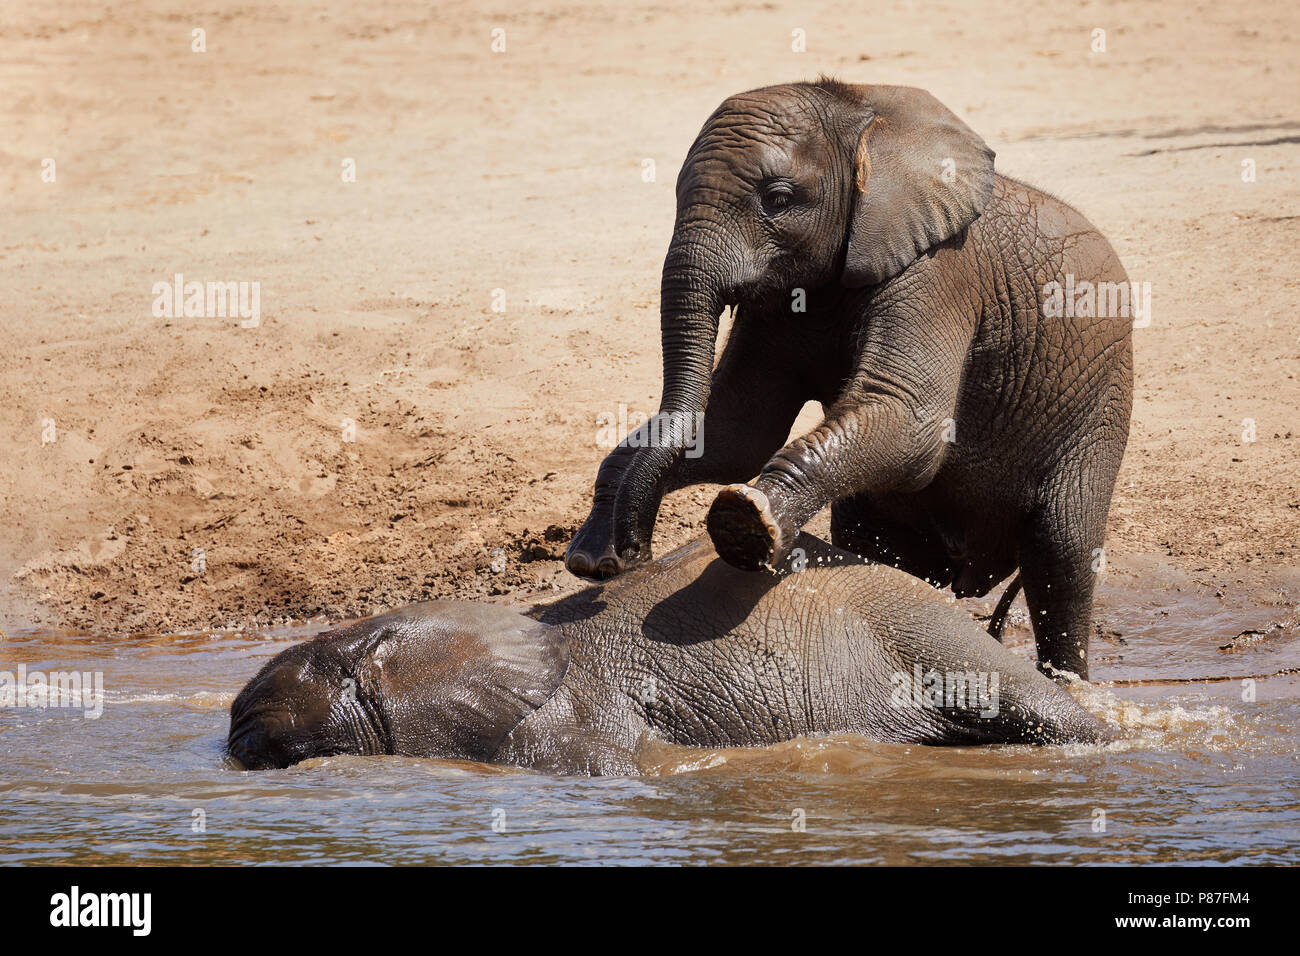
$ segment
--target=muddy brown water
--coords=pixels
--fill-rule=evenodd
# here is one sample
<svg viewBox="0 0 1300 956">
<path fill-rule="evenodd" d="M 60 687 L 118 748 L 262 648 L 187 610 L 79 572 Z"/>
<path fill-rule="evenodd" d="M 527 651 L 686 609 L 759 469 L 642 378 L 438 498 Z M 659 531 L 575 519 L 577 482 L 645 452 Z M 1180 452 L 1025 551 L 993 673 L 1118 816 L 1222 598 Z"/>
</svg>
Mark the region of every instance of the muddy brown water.
<svg viewBox="0 0 1300 956">
<path fill-rule="evenodd" d="M 327 758 L 282 771 L 247 773 L 229 767 L 222 756 L 229 702 L 265 659 L 320 628 L 156 637 L 10 635 L 0 645 L 0 670 L 102 672 L 105 691 L 103 715 L 89 720 L 80 707 L 0 707 L 0 863 L 142 864 L 311 863 L 923 863 L 1300 863 L 1300 574 L 1278 571 L 1237 587 L 1205 588 L 1158 561 L 1137 558 L 1107 573 L 1099 590 L 1092 684 L 1073 691 L 1086 706 L 1123 730 L 1126 739 L 1110 746 L 950 748 L 886 745 L 847 736 L 799 740 L 766 749 L 714 751 L 659 747 L 647 751 L 642 777 L 555 777 L 517 769 L 402 758 Z M 1007 641 L 1027 655 L 1032 644 L 1021 606 Z M 963 602 L 976 611 L 990 602 Z"/>
</svg>

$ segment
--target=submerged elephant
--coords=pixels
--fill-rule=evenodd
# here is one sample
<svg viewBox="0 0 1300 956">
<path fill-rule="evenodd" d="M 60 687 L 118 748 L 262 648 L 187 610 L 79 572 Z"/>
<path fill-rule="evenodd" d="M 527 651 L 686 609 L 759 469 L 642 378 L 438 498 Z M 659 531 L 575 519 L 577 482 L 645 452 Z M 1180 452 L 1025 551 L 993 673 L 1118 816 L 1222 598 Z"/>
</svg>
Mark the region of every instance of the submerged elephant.
<svg viewBox="0 0 1300 956">
<path fill-rule="evenodd" d="M 637 772 L 640 748 L 649 740 L 703 747 L 757 746 L 814 734 L 855 733 L 883 741 L 940 744 L 1097 742 L 1114 739 L 1111 731 L 1023 658 L 1005 649 L 922 581 L 886 566 L 870 564 L 803 534 L 794 569 L 770 577 L 746 574 L 719 560 L 704 538 L 614 581 L 526 611 L 468 602 L 430 602 L 365 619 L 292 647 L 269 661 L 232 703 L 228 750 L 247 769 L 283 767 L 308 758 L 336 754 L 389 754 L 487 761 L 559 772 L 602 774 Z"/>
<path fill-rule="evenodd" d="M 598 471 L 591 514 L 570 544 L 565 563 L 575 575 L 604 580 L 648 559 L 660 499 L 674 489 L 705 482 L 726 484 L 709 511 L 707 529 L 722 558 L 742 570 L 780 565 L 806 521 L 829 504 L 834 544 L 966 595 L 982 595 L 1019 569 L 1002 611 L 1023 583 L 1042 667 L 1086 676 L 1094 574 L 1116 475 L 1129 433 L 1132 384 L 1130 285 L 1112 247 L 1083 216 L 1053 196 L 995 173 L 991 148 L 922 89 L 820 81 L 757 89 L 726 100 L 704 125 L 678 177 L 676 223 L 662 272 L 661 313 L 664 384 L 659 415 L 608 455 Z M 822 404 L 826 418 L 816 429 L 785 445 L 798 412 L 810 400 Z M 734 324 L 715 370 L 714 352 L 721 311 L 736 305 Z"/>
</svg>

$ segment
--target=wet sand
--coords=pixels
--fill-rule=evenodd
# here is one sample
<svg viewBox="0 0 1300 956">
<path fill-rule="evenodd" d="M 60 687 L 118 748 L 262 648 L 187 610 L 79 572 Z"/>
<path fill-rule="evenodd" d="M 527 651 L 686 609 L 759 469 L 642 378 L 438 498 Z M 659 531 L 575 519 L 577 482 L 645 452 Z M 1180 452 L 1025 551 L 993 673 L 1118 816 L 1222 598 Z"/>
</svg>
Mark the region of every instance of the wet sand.
<svg viewBox="0 0 1300 956">
<path fill-rule="evenodd" d="M 0 29 L 5 47 L 4 243 L 0 243 L 0 536 L 0 628 L 102 632 L 190 630 L 359 615 L 432 597 L 525 596 L 578 586 L 557 560 L 587 508 L 602 414 L 653 412 L 659 394 L 658 287 L 678 167 L 701 122 L 728 93 L 826 72 L 854 81 L 913 84 L 933 91 L 997 149 L 999 170 L 1062 195 L 1108 235 L 1134 280 L 1152 282 L 1153 325 L 1135 332 L 1136 390 L 1132 433 L 1106 541 L 1112 555 L 1168 558 L 1213 589 L 1261 591 L 1270 569 L 1300 567 L 1300 348 L 1295 267 L 1300 19 L 1292 3 L 1089 5 L 955 3 L 738 7 L 674 1 L 646 8 L 525 2 L 488 14 L 460 3 L 251 8 L 207 19 L 160 0 L 131 3 L 8 4 Z M 250 330 L 231 318 L 154 318 L 152 286 L 177 274 L 202 281 L 259 282 L 261 326 Z M 655 544 L 662 554 L 700 532 L 713 489 L 697 487 L 667 501 Z M 192 28 L 206 28 L 206 53 L 191 53 Z M 491 53 L 491 29 L 506 29 L 506 53 Z M 1108 30 L 1105 54 L 1089 50 L 1096 27 Z M 807 53 L 791 52 L 793 29 L 806 30 Z M 43 159 L 55 159 L 56 181 L 41 182 Z M 1242 183 L 1242 161 L 1254 162 L 1255 182 Z"/>
</svg>

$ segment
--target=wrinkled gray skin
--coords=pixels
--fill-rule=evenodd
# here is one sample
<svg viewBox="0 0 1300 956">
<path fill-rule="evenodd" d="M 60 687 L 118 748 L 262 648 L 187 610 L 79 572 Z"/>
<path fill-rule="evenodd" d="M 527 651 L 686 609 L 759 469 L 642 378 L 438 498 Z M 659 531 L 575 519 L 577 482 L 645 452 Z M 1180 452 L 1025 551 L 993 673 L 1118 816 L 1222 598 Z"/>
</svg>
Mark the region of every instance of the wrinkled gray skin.
<svg viewBox="0 0 1300 956">
<path fill-rule="evenodd" d="M 647 560 L 661 496 L 684 485 L 726 483 L 709 512 L 707 529 L 720 555 L 742 570 L 778 566 L 806 521 L 830 504 L 833 543 L 965 595 L 982 595 L 1020 568 L 1042 668 L 1086 676 L 1094 568 L 1128 431 L 1132 389 L 1131 318 L 1046 317 L 1043 290 L 1048 282 L 1128 282 L 1111 246 L 1082 215 L 1048 194 L 994 173 L 992 150 L 935 99 L 920 89 L 820 82 L 765 88 L 730 98 L 710 117 L 686 158 L 677 183 L 677 219 L 662 273 L 663 390 L 658 439 L 644 426 L 608 456 L 598 471 L 591 514 L 570 544 L 565 564 L 579 576 L 603 580 Z M 811 432 L 785 445 L 792 423 L 808 400 L 822 404 L 826 420 Z M 728 304 L 738 307 L 724 353 L 712 367 L 720 313 Z M 684 457 L 693 427 L 665 428 L 663 422 L 694 424 L 702 414 L 702 456 Z"/>
<path fill-rule="evenodd" d="M 465 602 L 429 602 L 354 623 L 278 654 L 244 689 L 232 705 L 228 752 L 248 769 L 283 767 L 308 758 L 336 754 L 391 754 L 498 762 L 562 773 L 635 773 L 641 748 L 650 740 L 700 747 L 767 745 L 804 735 L 846 732 L 892 742 L 946 744 L 1095 742 L 1113 739 L 1113 733 L 1023 658 L 1009 652 L 920 580 L 885 566 L 868 564 L 805 534 L 798 541 L 806 569 L 759 576 L 739 571 L 720 560 L 704 538 L 610 583 L 526 612 Z M 915 667 L 923 674 L 997 674 L 996 695 L 912 706 Z"/>
</svg>

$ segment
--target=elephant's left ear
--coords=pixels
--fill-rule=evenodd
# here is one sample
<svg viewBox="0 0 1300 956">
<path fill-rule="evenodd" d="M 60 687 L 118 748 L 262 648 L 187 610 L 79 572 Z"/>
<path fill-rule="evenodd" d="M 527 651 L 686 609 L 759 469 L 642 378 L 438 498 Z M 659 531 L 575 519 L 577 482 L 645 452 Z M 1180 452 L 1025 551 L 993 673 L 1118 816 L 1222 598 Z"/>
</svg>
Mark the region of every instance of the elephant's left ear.
<svg viewBox="0 0 1300 956">
<path fill-rule="evenodd" d="M 337 639 L 347 639 L 350 631 L 361 639 L 363 665 L 357 669 L 360 686 L 384 714 L 393 752 L 401 755 L 491 761 L 512 729 L 550 699 L 561 683 L 569 663 L 569 647 L 561 629 L 533 620 L 513 608 L 460 601 L 436 601 L 419 604 L 358 622 L 337 632 Z"/>
<path fill-rule="evenodd" d="M 994 153 L 980 137 L 926 91 L 910 87 L 860 86 L 852 88 L 861 98 L 866 121 L 858 135 L 854 157 L 854 208 L 851 217 L 842 285 L 860 287 L 879 283 L 898 275 L 927 250 L 957 235 L 982 213 L 994 188 Z"/>
</svg>

